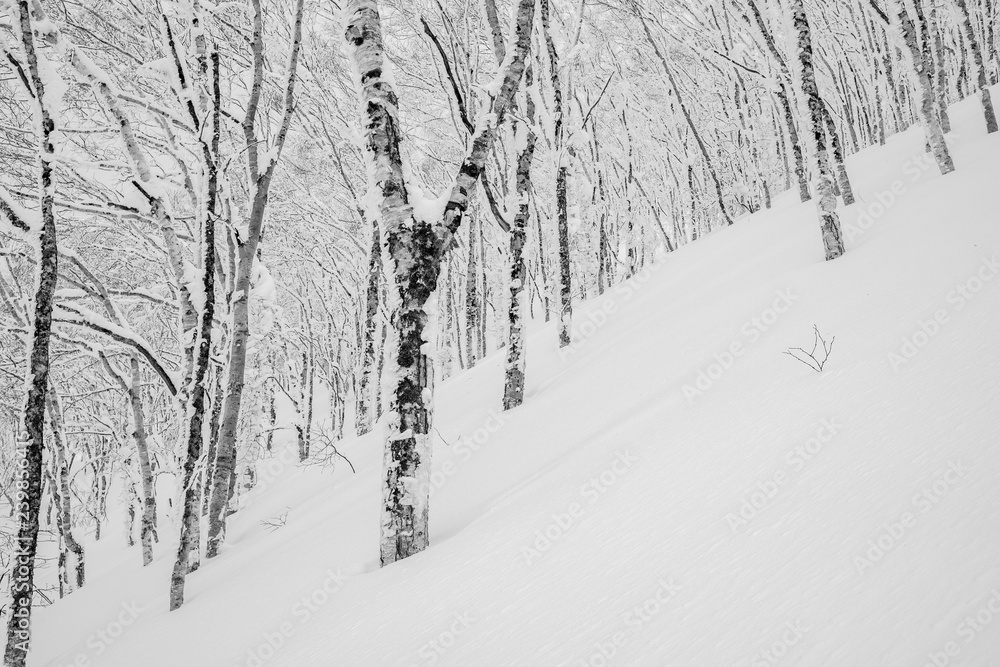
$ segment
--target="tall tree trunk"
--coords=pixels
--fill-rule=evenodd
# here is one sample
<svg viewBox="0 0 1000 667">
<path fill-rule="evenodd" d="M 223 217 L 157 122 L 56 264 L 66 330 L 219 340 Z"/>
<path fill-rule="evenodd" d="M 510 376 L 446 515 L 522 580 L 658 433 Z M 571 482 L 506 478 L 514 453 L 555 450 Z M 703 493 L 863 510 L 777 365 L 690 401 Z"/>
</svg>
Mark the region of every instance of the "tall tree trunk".
<svg viewBox="0 0 1000 667">
<path fill-rule="evenodd" d="M 981 48 L 972 25 L 970 13 L 966 0 L 955 0 L 961 15 L 962 26 L 965 33 L 967 45 L 977 72 L 977 82 L 980 92 L 980 96 L 986 122 L 988 134 L 998 132 L 998 122 L 992 100 Z"/>
<path fill-rule="evenodd" d="M 835 259 L 844 253 L 844 247 L 839 220 L 836 211 L 837 201 L 833 188 L 833 181 L 827 152 L 823 105 L 816 81 L 813 60 L 813 49 L 810 28 L 804 8 L 802 0 L 791 0 L 792 19 L 796 32 L 803 93 L 808 106 L 814 144 L 814 160 L 817 176 L 816 186 L 822 235 L 827 260 Z"/>
<path fill-rule="evenodd" d="M 301 41 L 304 0 L 296 0 L 286 83 L 284 94 L 284 109 L 280 128 L 267 154 L 260 155 L 255 125 L 265 66 L 263 35 L 263 11 L 259 0 L 252 0 L 254 11 L 252 44 L 254 80 L 243 124 L 246 153 L 251 183 L 252 202 L 249 214 L 247 238 L 238 241 L 238 260 L 232 309 L 231 339 L 225 397 L 214 471 L 208 521 L 208 539 L 205 556 L 211 558 L 217 555 L 225 538 L 226 516 L 233 487 L 236 456 L 236 435 L 245 379 L 247 344 L 249 337 L 249 303 L 252 269 L 263 230 L 263 220 L 275 167 L 283 147 L 294 109 L 294 94 Z M 259 164 L 260 157 L 266 157 L 263 167 Z"/>
<path fill-rule="evenodd" d="M 479 245 L 478 241 L 479 227 L 476 215 L 472 215 L 469 221 L 469 230 L 466 279 L 465 309 L 466 345 L 466 357 L 469 367 L 474 367 L 479 359 L 480 346 L 478 336 L 480 331 L 479 320 L 480 313 L 478 287 L 479 272 L 478 255 Z"/>
<path fill-rule="evenodd" d="M 827 134 L 833 152 L 834 164 L 837 176 L 837 184 L 846 206 L 854 203 L 855 199 L 846 166 L 843 146 L 833 118 L 826 103 L 821 100 L 822 111 Z"/>
<path fill-rule="evenodd" d="M 140 527 L 140 538 L 142 550 L 143 566 L 153 563 L 153 544 L 157 539 L 156 503 L 154 479 L 152 471 L 145 428 L 145 418 L 142 404 L 140 367 L 137 356 L 133 354 L 130 361 L 131 379 L 128 389 L 133 421 L 133 436 L 136 448 L 143 496 L 143 510 Z"/>
<path fill-rule="evenodd" d="M 794 170 L 799 190 L 800 202 L 808 202 L 811 198 L 805 159 L 795 122 L 786 86 L 782 84 L 779 88 L 778 95 L 782 108 L 789 134 L 789 142 L 791 143 L 794 162 Z"/>
<path fill-rule="evenodd" d="M 932 0 L 929 15 L 929 28 L 933 33 L 933 57 L 937 65 L 935 72 L 935 89 L 939 115 L 943 132 L 947 133 L 951 132 L 951 125 L 948 107 L 948 92 L 946 59 L 943 40 L 942 27 L 938 12 L 937 0 Z"/>
<path fill-rule="evenodd" d="M 46 405 L 49 416 L 55 472 L 53 479 L 53 495 L 58 496 L 58 521 L 59 531 L 68 553 L 73 555 L 66 565 L 66 569 L 74 571 L 74 579 L 69 591 L 81 588 L 85 582 L 85 556 L 83 547 L 74 536 L 72 529 L 69 461 L 66 449 L 61 409 L 54 386 L 50 386 L 46 401 Z"/>
<path fill-rule="evenodd" d="M 751 13 L 768 49 L 778 66 L 781 76 L 776 92 L 788 131 L 794 160 L 794 172 L 796 176 L 799 189 L 800 201 L 805 202 L 811 200 L 804 155 L 799 137 L 789 96 L 788 86 L 792 81 L 791 74 L 784 58 L 778 50 L 771 33 L 757 5 L 755 0 L 746 0 Z"/>
<path fill-rule="evenodd" d="M 224 373 L 222 364 L 216 363 L 213 367 L 210 384 L 212 388 L 211 407 L 208 436 L 208 449 L 205 457 L 205 465 L 202 480 L 202 487 L 201 510 L 202 516 L 206 516 L 209 510 L 211 497 L 211 491 L 218 448 L 218 441 L 221 424 L 221 418 L 222 404 L 224 400 Z M 222 346 L 220 342 L 217 350 Z"/>
<path fill-rule="evenodd" d="M 563 107 L 559 57 L 551 32 L 549 13 L 549 0 L 540 0 L 540 13 L 545 42 L 549 58 L 551 82 L 553 94 L 554 147 L 557 162 L 556 173 L 556 187 L 557 228 L 559 255 L 559 287 L 560 303 L 558 331 L 560 348 L 571 344 L 572 311 L 572 284 L 568 221 L 568 201 L 567 190 L 568 172 L 565 162 L 564 129 Z"/>
<path fill-rule="evenodd" d="M 896 20 L 894 26 L 900 31 L 909 57 L 909 70 L 914 93 L 917 97 L 917 110 L 926 133 L 929 145 L 942 174 L 954 172 L 954 166 L 937 113 L 932 76 L 925 60 L 923 52 L 918 42 L 917 31 L 901 0 L 889 0 L 890 14 Z"/>
<path fill-rule="evenodd" d="M 693 120 L 685 102 L 680 88 L 667 61 L 653 35 L 644 16 L 640 14 L 639 18 L 644 28 L 647 39 L 657 56 L 667 77 L 682 113 L 702 156 L 713 183 L 720 214 L 727 226 L 734 223 L 726 209 L 722 187 L 719 177 L 707 148 Z"/>
<path fill-rule="evenodd" d="M 12 23 L 18 23 L 35 109 L 38 134 L 40 225 L 17 219 L 15 213 L 4 206 L 3 214 L 22 231 L 38 238 L 31 343 L 25 372 L 27 395 L 23 419 L 24 432 L 18 438 L 18 470 L 14 483 L 17 518 L 16 544 L 10 558 L 11 603 L 7 611 L 8 619 L 4 667 L 24 667 L 30 644 L 30 621 L 34 591 L 34 570 L 37 547 L 42 489 L 42 463 L 44 444 L 45 399 L 49 381 L 49 353 L 54 295 L 57 281 L 58 258 L 54 209 L 55 182 L 53 168 L 56 111 L 47 107 L 52 98 L 47 97 L 33 35 L 33 23 L 27 0 L 18 0 L 16 7 L 19 16 L 11 16 Z"/>
<path fill-rule="evenodd" d="M 384 566 L 422 551 L 429 543 L 428 519 L 430 484 L 431 365 L 425 355 L 426 302 L 437 287 L 443 257 L 461 224 L 490 149 L 494 133 L 519 84 L 530 42 L 534 0 L 519 0 L 513 54 L 507 58 L 499 89 L 469 142 L 470 147 L 453 185 L 440 223 L 415 219 L 403 175 L 396 93 L 385 77 L 381 24 L 376 0 L 354 0 L 345 7 L 345 42 L 357 76 L 372 194 L 376 197 L 391 268 L 392 333 L 387 348 L 392 376 L 382 490 L 380 560 Z"/>
<path fill-rule="evenodd" d="M 454 302 L 454 273 L 451 259 L 446 259 L 442 269 L 444 285 L 444 293 L 442 302 L 444 317 L 441 328 L 441 336 L 438 357 L 441 381 L 448 379 L 452 373 L 454 361 L 454 347 L 456 339 L 455 334 L 457 330 L 457 315 Z"/>
<path fill-rule="evenodd" d="M 542 282 L 541 299 L 543 302 L 544 316 L 544 320 L 547 324 L 551 318 L 550 297 L 550 282 L 548 276 L 545 247 L 543 229 L 541 222 L 541 217 L 538 213 L 536 206 L 536 229 L 538 264 L 539 273 Z"/>
<path fill-rule="evenodd" d="M 526 97 L 526 122 L 518 123 L 514 143 L 522 147 L 517 156 L 516 182 L 515 189 L 518 207 L 511 230 L 510 241 L 510 302 L 508 316 L 509 329 L 503 407 L 507 411 L 523 403 L 526 360 L 524 333 L 523 329 L 524 299 L 527 275 L 524 253 L 527 229 L 530 219 L 531 165 L 535 148 L 536 138 L 530 126 L 534 123 L 534 103 L 529 93 Z M 532 69 L 527 67 L 524 76 L 524 87 L 529 88 L 532 82 Z"/>
<path fill-rule="evenodd" d="M 376 1 L 357 0 L 347 5 L 345 37 L 350 55 L 359 74 L 360 98 L 364 110 L 363 127 L 368 158 L 373 167 L 369 187 L 378 192 L 380 221 L 391 262 L 392 333 L 388 341 L 388 352 L 395 376 L 390 400 L 389 437 L 385 450 L 381 528 L 381 564 L 386 565 L 423 550 L 428 544 L 428 509 L 426 493 L 430 473 L 429 406 L 425 401 L 424 389 L 430 389 L 429 364 L 423 349 L 427 315 L 423 306 L 434 289 L 439 270 L 436 257 L 438 240 L 430 223 L 414 219 L 405 183 L 400 148 L 401 133 L 397 117 L 398 99 L 390 83 L 383 78 L 384 61 L 380 19 Z"/>
<path fill-rule="evenodd" d="M 183 604 L 186 575 L 197 568 L 200 557 L 200 486 L 196 477 L 196 468 L 202 449 L 206 386 L 212 342 L 212 328 L 215 306 L 215 227 L 217 220 L 218 162 L 220 131 L 221 94 L 219 83 L 220 71 L 218 50 L 213 49 L 211 54 L 212 98 L 212 111 L 203 122 L 205 127 L 210 129 L 210 139 L 202 141 L 204 168 L 207 174 L 204 207 L 201 217 L 202 229 L 202 286 L 204 301 L 198 325 L 196 351 L 186 417 L 186 458 L 184 464 L 182 513 L 179 545 L 169 588 L 169 610 L 176 610 Z"/>
<path fill-rule="evenodd" d="M 304 351 L 302 359 L 301 388 L 300 416 L 301 422 L 299 426 L 299 461 L 303 462 L 308 459 L 310 452 L 311 430 L 314 397 L 313 388 L 315 376 L 314 366 L 315 362 L 312 341 L 310 332 L 306 351 Z"/>
</svg>

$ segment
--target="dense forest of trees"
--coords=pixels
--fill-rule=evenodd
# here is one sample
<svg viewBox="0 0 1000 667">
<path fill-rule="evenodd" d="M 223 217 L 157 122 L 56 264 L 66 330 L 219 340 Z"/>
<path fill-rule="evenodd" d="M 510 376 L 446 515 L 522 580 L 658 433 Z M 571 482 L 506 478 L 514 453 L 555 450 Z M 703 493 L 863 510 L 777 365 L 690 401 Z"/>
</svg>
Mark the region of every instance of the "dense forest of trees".
<svg viewBox="0 0 1000 667">
<path fill-rule="evenodd" d="M 384 463 L 380 553 L 383 566 L 427 548 L 434 385 L 501 348 L 507 364 L 497 406 L 512 410 L 524 401 L 526 321 L 554 321 L 553 347 L 574 343 L 573 304 L 606 291 L 679 247 L 770 205 L 780 193 L 815 202 L 817 249 L 830 261 L 845 253 L 840 216 L 855 201 L 846 156 L 918 124 L 941 174 L 952 172 L 947 105 L 970 95 L 979 100 L 988 131 L 998 131 L 989 88 L 998 79 L 997 0 L 678 0 L 286 1 L 176 2 L 0 0 L 0 486 L 8 666 L 22 666 L 30 649 L 31 607 L 50 603 L 86 584 L 86 539 L 124 540 L 145 566 L 179 539 L 169 591 L 171 610 L 183 605 L 185 577 L 224 549 L 227 520 L 257 481 L 257 467 L 291 444 L 301 464 L 349 465 L 336 448 L 339 440 L 381 428 Z M 113 508 L 123 508 L 128 523 L 108 525 Z"/>
</svg>

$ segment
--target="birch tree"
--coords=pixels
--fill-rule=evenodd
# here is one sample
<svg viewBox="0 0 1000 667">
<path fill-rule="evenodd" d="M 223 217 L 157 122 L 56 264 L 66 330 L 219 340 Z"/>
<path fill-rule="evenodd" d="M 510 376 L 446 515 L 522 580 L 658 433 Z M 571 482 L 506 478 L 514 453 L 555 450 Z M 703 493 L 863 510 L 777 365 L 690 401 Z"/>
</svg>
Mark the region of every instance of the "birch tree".
<svg viewBox="0 0 1000 667">
<path fill-rule="evenodd" d="M 815 190 L 817 195 L 822 238 L 827 262 L 844 254 L 844 245 L 841 233 L 839 218 L 836 212 L 837 200 L 833 187 L 833 181 L 826 144 L 825 119 L 823 104 L 819 94 L 813 62 L 813 47 L 811 31 L 802 0 L 790 0 L 792 20 L 796 33 L 801 86 L 808 112 L 813 142 L 813 156 L 816 175 Z"/>
<path fill-rule="evenodd" d="M 938 116 L 932 76 L 918 40 L 917 29 L 902 0 L 888 0 L 890 23 L 902 41 L 902 48 L 907 60 L 909 76 L 913 92 L 917 97 L 917 110 L 926 134 L 927 140 L 940 172 L 945 175 L 955 170 L 954 164 L 944 137 L 944 133 Z"/>
<path fill-rule="evenodd" d="M 237 237 L 238 258 L 232 302 L 232 317 L 226 391 L 214 466 L 209 511 L 207 554 L 208 559 L 218 554 L 225 536 L 226 518 L 235 465 L 237 427 L 242 401 L 250 325 L 249 310 L 251 279 L 258 247 L 262 237 L 264 218 L 274 174 L 293 117 L 298 60 L 301 46 L 304 0 L 297 0 L 293 7 L 291 44 L 286 69 L 282 115 L 277 132 L 267 151 L 261 151 L 261 141 L 257 135 L 258 107 L 264 81 L 264 21 L 261 0 L 252 0 L 253 14 L 253 37 L 251 42 L 253 82 L 242 127 L 251 204 L 245 237 Z"/>
<path fill-rule="evenodd" d="M 20 53 L 6 52 L 7 57 L 15 60 L 25 74 L 25 91 L 32 99 L 38 150 L 37 193 L 38 211 L 33 213 L 23 209 L 0 189 L 0 213 L 15 233 L 26 237 L 36 254 L 32 314 L 27 367 L 24 371 L 26 399 L 18 445 L 19 452 L 15 488 L 17 527 L 15 549 L 10 561 L 11 606 L 7 611 L 8 618 L 4 659 L 5 667 L 24 667 L 30 646 L 32 605 L 35 587 L 35 560 L 37 548 L 42 488 L 42 461 L 45 444 L 44 424 L 49 381 L 53 304 L 58 274 L 58 253 L 54 207 L 56 185 L 55 164 L 55 136 L 58 126 L 63 84 L 52 64 L 39 51 L 34 32 L 37 17 L 33 16 L 27 0 L 5 0 L 3 5 L 20 38 Z"/>
<path fill-rule="evenodd" d="M 955 4 L 959 12 L 959 18 L 966 40 L 966 44 L 972 58 L 972 62 L 975 67 L 977 84 L 984 113 L 988 133 L 998 132 L 998 123 L 993 104 L 981 47 L 973 26 L 967 0 L 955 0 Z"/>
<path fill-rule="evenodd" d="M 387 350 L 392 378 L 382 482 L 381 562 L 384 566 L 424 550 L 429 542 L 428 519 L 429 503 L 431 398 L 433 394 L 432 365 L 427 358 L 427 303 L 437 288 L 443 255 L 460 226 L 487 158 L 496 128 L 514 96 L 524 70 L 535 9 L 535 0 L 521 0 L 516 7 L 513 42 L 505 67 L 498 76 L 495 94 L 477 120 L 468 150 L 438 219 L 427 220 L 416 217 L 403 169 L 397 95 L 385 75 L 384 45 L 378 3 L 373 0 L 355 0 L 345 7 L 345 41 L 357 78 L 366 152 L 370 166 L 370 190 L 377 207 L 391 277 L 392 331 Z"/>
</svg>

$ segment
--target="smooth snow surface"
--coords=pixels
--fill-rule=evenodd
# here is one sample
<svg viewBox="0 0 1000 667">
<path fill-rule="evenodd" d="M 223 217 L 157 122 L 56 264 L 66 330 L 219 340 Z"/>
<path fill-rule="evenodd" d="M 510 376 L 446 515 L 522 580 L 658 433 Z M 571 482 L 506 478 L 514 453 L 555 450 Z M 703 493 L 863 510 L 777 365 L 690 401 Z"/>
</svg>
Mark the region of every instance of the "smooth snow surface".
<svg viewBox="0 0 1000 667">
<path fill-rule="evenodd" d="M 377 567 L 380 435 L 349 440 L 340 447 L 358 471 L 273 464 L 254 500 L 232 518 L 225 552 L 189 577 L 184 608 L 167 613 L 167 586 L 176 544 L 160 543 L 155 564 L 143 570 L 138 546 L 126 551 L 114 526 L 100 543 L 88 542 L 88 586 L 38 613 L 30 665 L 142 666 L 621 665 L 859 665 L 1000 665 L 1000 135 L 986 136 L 977 99 L 953 107 L 955 173 L 942 178 L 925 154 L 919 128 L 850 159 L 859 204 L 840 211 L 849 245 L 845 257 L 825 264 L 815 208 L 786 193 L 768 210 L 668 255 L 641 275 L 576 309 L 575 349 L 559 354 L 554 326 L 536 326 L 529 340 L 526 405 L 502 415 L 503 350 L 438 388 L 431 549 L 382 571 Z M 781 353 L 790 347 L 812 347 L 814 325 L 836 344 L 822 374 Z M 269 533 L 260 523 L 287 511 L 287 524 Z"/>
</svg>

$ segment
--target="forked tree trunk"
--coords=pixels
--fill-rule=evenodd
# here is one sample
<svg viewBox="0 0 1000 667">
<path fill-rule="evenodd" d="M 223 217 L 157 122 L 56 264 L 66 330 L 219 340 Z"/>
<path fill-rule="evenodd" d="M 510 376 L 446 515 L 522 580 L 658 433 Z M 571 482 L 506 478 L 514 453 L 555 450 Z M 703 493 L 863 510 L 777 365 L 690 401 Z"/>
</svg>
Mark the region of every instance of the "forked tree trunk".
<svg viewBox="0 0 1000 667">
<path fill-rule="evenodd" d="M 423 391 L 430 388 L 429 365 L 423 349 L 427 314 L 423 307 L 436 286 L 439 269 L 437 256 L 439 240 L 428 222 L 415 220 L 405 183 L 399 143 L 402 135 L 397 118 L 398 99 L 391 85 L 383 77 L 384 61 L 380 19 L 376 2 L 372 0 L 357 0 L 346 7 L 347 24 L 345 34 L 348 50 L 359 74 L 360 98 L 365 114 L 362 120 L 368 158 L 372 167 L 369 186 L 378 192 L 379 216 L 389 254 L 392 282 L 389 286 L 392 310 L 392 332 L 387 340 L 390 368 L 395 380 L 389 400 L 388 435 L 385 452 L 380 552 L 383 566 L 423 550 L 428 545 L 429 433 L 430 411 Z"/>
<path fill-rule="evenodd" d="M 392 277 L 389 288 L 393 330 L 388 342 L 389 371 L 392 375 L 382 488 L 380 559 L 384 566 L 422 551 L 429 543 L 428 519 L 430 486 L 430 434 L 432 385 L 432 366 L 425 353 L 428 299 L 436 289 L 444 253 L 457 232 L 487 158 L 495 129 L 515 94 L 529 46 L 535 1 L 521 0 L 518 4 L 513 54 L 507 59 L 498 91 L 470 138 L 469 150 L 452 187 L 441 222 L 415 219 L 405 184 L 400 146 L 402 136 L 397 115 L 398 101 L 394 89 L 385 76 L 381 24 L 376 0 L 355 0 L 345 7 L 346 24 L 344 38 L 356 72 L 370 178 L 369 188 L 377 200 Z"/>
<path fill-rule="evenodd" d="M 247 237 L 239 242 L 238 251 L 239 256 L 232 307 L 232 321 L 226 392 L 219 435 L 208 517 L 208 538 L 205 555 L 210 558 L 217 555 L 224 540 L 231 490 L 235 485 L 236 435 L 244 388 L 247 350 L 249 336 L 249 302 L 253 264 L 263 231 L 263 221 L 274 171 L 284 143 L 294 108 L 294 92 L 302 28 L 303 0 L 295 3 L 283 114 L 281 125 L 269 151 L 263 154 L 259 150 L 256 128 L 256 118 L 264 72 L 263 13 L 259 0 L 253 0 L 254 22 L 252 47 L 254 63 L 254 82 L 243 125 L 246 152 L 251 181 L 252 201 L 249 214 Z M 265 165 L 258 164 L 263 157 Z"/>
<path fill-rule="evenodd" d="M 813 51 L 810 28 L 802 0 L 790 0 L 793 23 L 796 32 L 802 90 L 807 104 L 814 145 L 814 162 L 817 176 L 816 185 L 822 236 L 827 261 L 834 259 L 844 254 L 844 247 L 839 220 L 836 211 L 837 204 L 827 150 L 823 103 L 820 97 L 813 64 Z"/>
</svg>

